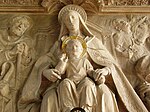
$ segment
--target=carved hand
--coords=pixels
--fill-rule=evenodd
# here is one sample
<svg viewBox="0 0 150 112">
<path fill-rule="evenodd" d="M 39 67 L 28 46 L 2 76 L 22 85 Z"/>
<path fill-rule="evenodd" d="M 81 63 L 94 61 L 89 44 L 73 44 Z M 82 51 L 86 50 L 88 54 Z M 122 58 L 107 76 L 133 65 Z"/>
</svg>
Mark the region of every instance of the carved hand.
<svg viewBox="0 0 150 112">
<path fill-rule="evenodd" d="M 9 87 L 8 83 L 4 82 L 6 81 L 1 80 L 0 83 L 0 94 L 3 96 L 7 97 L 9 93 Z"/>
<path fill-rule="evenodd" d="M 105 68 L 101 69 L 96 69 L 93 74 L 93 77 L 94 79 L 98 84 L 105 83 L 105 76 L 109 74 L 109 71 Z"/>
<path fill-rule="evenodd" d="M 62 55 L 61 53 L 60 59 L 61 61 L 66 62 L 68 61 L 68 57 L 64 52 Z"/>
<path fill-rule="evenodd" d="M 47 69 L 49 70 L 44 70 L 43 73 L 43 75 L 51 81 L 54 82 L 58 80 L 58 79 L 62 79 L 61 78 L 59 75 L 59 71 L 55 69 Z"/>
<path fill-rule="evenodd" d="M 24 54 L 26 57 L 28 54 L 28 52 L 29 48 L 25 42 L 20 42 L 22 43 L 17 44 L 17 49 L 16 53 Z"/>
<path fill-rule="evenodd" d="M 105 76 L 101 75 L 97 81 L 96 82 L 97 86 L 98 85 L 105 83 Z"/>
<path fill-rule="evenodd" d="M 143 84 L 139 86 L 137 91 L 142 99 L 144 100 L 145 97 L 149 94 L 150 96 L 150 83 L 143 83 Z"/>
<path fill-rule="evenodd" d="M 50 78 L 52 82 L 54 82 L 59 79 L 61 79 L 61 77 L 59 75 L 59 71 L 55 69 L 50 69 L 50 75 L 51 73 Z"/>
</svg>

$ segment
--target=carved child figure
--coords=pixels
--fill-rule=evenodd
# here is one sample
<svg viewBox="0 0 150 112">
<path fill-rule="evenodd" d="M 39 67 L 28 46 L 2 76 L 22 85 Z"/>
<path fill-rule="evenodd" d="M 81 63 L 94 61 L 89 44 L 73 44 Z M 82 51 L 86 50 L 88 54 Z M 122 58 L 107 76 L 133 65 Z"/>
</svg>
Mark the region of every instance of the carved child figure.
<svg viewBox="0 0 150 112">
<path fill-rule="evenodd" d="M 18 105 L 19 112 L 36 110 L 34 111 L 39 112 L 69 112 L 74 108 L 78 107 L 82 108 L 87 112 L 119 112 L 118 107 L 116 101 L 115 94 L 110 90 L 106 84 L 101 84 L 96 86 L 95 81 L 101 81 L 102 77 L 110 73 L 111 70 L 111 75 L 115 86 L 118 94 L 126 108 L 130 112 L 137 112 L 138 109 L 141 112 L 148 112 L 128 81 L 120 68 L 101 41 L 92 34 L 86 24 L 86 13 L 82 7 L 75 5 L 68 5 L 63 7 L 59 13 L 58 19 L 61 24 L 60 34 L 58 39 L 50 51 L 49 55 L 39 58 L 35 64 L 23 89 Z M 53 81 L 56 86 L 50 85 L 46 90 L 46 91 L 41 88 L 42 84 L 42 79 L 44 75 L 49 81 L 49 82 Z M 52 64 L 56 58 L 56 63 L 59 62 L 57 53 L 54 51 L 61 51 L 60 46 L 66 46 L 61 48 L 65 49 L 66 54 L 63 56 L 58 64 Z M 88 59 L 92 62 L 93 66 L 90 63 L 84 55 L 83 56 L 86 47 L 83 46 L 87 45 L 87 53 Z M 97 68 L 105 67 L 105 68 L 93 70 L 94 63 L 98 65 Z M 62 79 L 60 83 L 56 83 L 58 79 Z M 85 42 L 80 43 L 81 40 L 84 40 Z M 71 38 L 74 35 L 76 39 Z M 114 84 L 110 81 L 111 85 Z M 40 105 L 40 101 L 43 100 Z"/>
<path fill-rule="evenodd" d="M 66 73 L 66 78 L 62 80 L 58 87 L 57 92 L 58 92 L 58 96 L 60 107 L 61 108 L 63 112 L 70 112 L 73 108 L 77 107 L 81 107 L 82 108 L 87 112 L 92 112 L 92 110 L 97 103 L 96 94 L 96 86 L 94 82 L 95 81 L 99 83 L 104 83 L 105 81 L 105 75 L 109 74 L 109 68 L 106 67 L 102 69 L 98 69 L 94 71 L 93 67 L 86 57 L 84 56 L 83 56 L 85 52 L 84 53 L 85 47 L 84 49 L 84 44 L 80 42 L 78 38 L 76 39 L 72 39 L 68 41 L 64 49 L 65 49 L 66 55 L 63 55 L 60 60 L 60 61 L 53 71 L 53 75 L 51 75 L 51 80 L 56 81 L 57 79 L 61 79 L 61 76 L 59 75 Z M 46 70 L 43 74 L 47 77 L 47 75 L 49 76 L 48 72 Z M 94 80 L 94 81 L 92 80 L 93 78 Z"/>
</svg>

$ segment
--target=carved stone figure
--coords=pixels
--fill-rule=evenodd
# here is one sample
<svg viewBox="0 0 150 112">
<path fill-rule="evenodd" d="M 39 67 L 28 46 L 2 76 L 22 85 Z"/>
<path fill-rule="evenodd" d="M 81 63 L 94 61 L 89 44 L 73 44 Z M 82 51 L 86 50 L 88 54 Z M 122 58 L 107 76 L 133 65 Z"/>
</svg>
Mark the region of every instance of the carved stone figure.
<svg viewBox="0 0 150 112">
<path fill-rule="evenodd" d="M 30 38 L 24 36 L 24 34 L 31 26 L 31 22 L 30 24 L 31 19 L 27 16 L 16 16 L 12 18 L 11 18 L 8 25 L 9 25 L 7 30 L 1 30 L 0 33 L 0 56 L 1 58 L 0 63 L 1 67 L 0 82 L 0 96 L 2 99 L 3 100 L 1 105 L 0 108 L 2 112 L 5 112 L 9 110 L 13 112 L 15 112 L 15 106 L 13 107 L 12 105 L 16 105 L 16 96 L 18 91 L 22 85 L 25 79 L 23 79 L 20 75 L 21 71 L 27 67 L 30 63 L 32 58 L 30 51 L 31 50 L 29 45 L 29 41 L 31 44 L 31 39 L 28 39 Z"/>
<path fill-rule="evenodd" d="M 146 43 L 146 39 L 147 41 L 149 37 L 149 20 L 148 22 L 149 17 L 145 16 L 140 19 L 142 20 L 138 20 L 140 21 L 136 24 L 138 25 L 135 25 L 135 26 L 134 30 L 135 28 L 134 37 L 136 38 L 135 43 L 139 45 L 145 44 Z"/>
<path fill-rule="evenodd" d="M 145 5 L 149 5 L 149 0 L 114 0 L 113 4 L 111 5 L 119 5 L 119 6 L 121 5 L 124 6 L 122 5 L 127 6 L 132 6 L 130 5 L 136 6 Z"/>
<path fill-rule="evenodd" d="M 78 106 L 90 112 L 98 112 L 105 111 L 103 112 L 114 111 L 114 112 L 118 111 L 116 104 L 111 102 L 115 102 L 114 95 L 110 90 L 111 90 L 118 94 L 125 108 L 122 111 L 119 107 L 120 111 L 138 112 L 137 110 L 141 112 L 148 112 L 148 111 L 128 81 L 124 74 L 121 70 L 119 65 L 115 61 L 99 39 L 97 38 L 91 33 L 86 25 L 86 14 L 84 10 L 80 7 L 75 5 L 67 5 L 59 12 L 58 19 L 61 24 L 60 34 L 58 40 L 53 46 L 48 54 L 38 59 L 34 66 L 30 75 L 23 89 L 22 94 L 18 103 L 18 108 L 19 112 L 49 112 L 47 111 L 56 112 L 62 112 L 69 108 L 68 112 L 75 106 Z M 79 53 L 73 52 L 73 47 L 69 47 L 76 44 L 72 42 L 69 43 L 68 38 L 73 37 L 79 37 L 86 42 L 87 48 L 87 59 L 84 65 L 91 66 L 86 68 L 82 65 L 82 61 L 84 64 L 84 60 L 81 59 L 81 66 L 78 61 L 76 62 L 74 61 L 69 67 L 65 67 L 65 64 L 61 64 L 64 62 L 58 61 L 63 52 L 62 46 L 68 41 L 68 44 L 66 45 L 66 49 L 72 49 L 70 50 L 66 50 L 66 53 L 68 56 L 68 62 L 66 57 L 61 59 L 65 61 L 64 63 L 68 63 L 69 60 L 80 57 Z M 85 77 L 85 81 L 90 82 L 86 85 L 91 91 L 85 88 L 82 88 L 85 90 L 78 89 L 81 87 L 86 87 L 84 85 L 80 85 L 82 77 L 81 75 L 81 79 L 77 77 L 77 81 L 75 81 L 76 78 L 72 78 L 75 82 L 69 80 L 65 77 L 61 76 L 61 77 L 57 74 L 63 74 L 64 71 L 66 71 L 67 78 L 71 75 L 70 71 L 75 63 L 79 64 L 81 68 L 78 69 L 82 71 L 81 74 Z M 80 94 L 78 93 L 74 95 L 77 91 L 75 90 L 77 89 L 81 90 L 81 93 L 86 94 L 85 91 L 87 91 L 88 95 L 92 95 L 92 98 L 87 96 L 85 97 L 85 101 L 81 101 L 82 98 L 79 100 L 76 100 L 76 95 Z M 98 85 L 97 89 L 95 90 L 95 83 L 92 83 L 98 79 L 100 80 L 101 75 L 104 76 L 109 73 L 111 74 L 102 79 L 104 81 L 106 77 L 106 83 Z M 90 75 L 86 72 L 92 68 L 94 68 L 93 70 L 96 76 L 92 76 L 93 80 L 89 79 Z M 74 96 L 70 97 L 64 102 L 64 94 L 68 96 L 69 93 Z M 100 104 L 96 110 L 93 110 L 96 98 L 97 100 L 96 105 Z M 66 90 L 66 94 L 62 92 L 61 88 L 62 89 L 70 88 L 72 89 Z M 89 93 L 96 91 L 97 90 L 97 95 L 95 98 L 95 93 Z M 77 82 L 79 83 L 79 87 L 76 86 Z M 77 71 L 79 70 L 71 72 L 74 73 L 79 72 Z M 70 98 L 74 99 L 70 103 Z M 76 105 L 76 101 L 81 103 Z M 82 49 L 81 44 L 80 45 L 79 49 Z M 69 101 L 69 104 L 64 104 Z M 66 88 L 64 86 L 62 85 L 66 85 Z M 110 103 L 110 99 L 112 100 Z M 62 69 L 65 68 L 66 70 Z"/>
<path fill-rule="evenodd" d="M 102 6 L 106 5 L 110 5 L 114 4 L 114 0 L 98 0 L 98 3 Z"/>
<path fill-rule="evenodd" d="M 62 79 L 59 77 L 65 73 L 66 77 L 66 78 L 62 80 L 57 89 L 58 98 L 60 107 L 60 111 L 65 112 L 69 112 L 76 107 L 79 107 L 83 109 L 87 112 L 94 112 L 102 110 L 98 108 L 100 107 L 100 105 L 105 102 L 107 102 L 107 100 L 106 99 L 101 101 L 101 102 L 102 103 L 98 102 L 97 94 L 102 97 L 101 94 L 106 94 L 108 94 L 105 96 L 109 97 L 109 103 L 112 105 L 106 106 L 105 107 L 105 111 L 111 110 L 115 112 L 117 112 L 118 108 L 115 100 L 114 95 L 107 87 L 104 83 L 105 81 L 105 76 L 109 74 L 110 71 L 108 67 L 106 67 L 102 69 L 98 69 L 94 70 L 92 65 L 91 64 L 86 58 L 84 54 L 86 49 L 85 47 L 86 43 L 83 43 L 79 41 L 82 38 L 78 37 L 69 37 L 67 43 L 63 43 L 66 47 L 64 48 L 66 52 L 66 55 L 63 54 L 61 60 L 55 68 L 56 69 L 47 69 L 43 71 L 43 75 L 51 81 L 54 82 L 58 79 Z M 48 101 L 43 100 L 42 103 L 41 110 L 42 112 L 46 111 L 46 108 L 50 108 L 43 105 Z M 100 84 L 100 89 L 98 89 L 99 91 L 97 91 L 96 85 L 94 81 L 98 84 Z M 106 91 L 103 93 L 102 88 Z M 43 99 L 47 99 L 49 98 L 45 98 Z M 101 93 L 100 95 L 99 92 Z"/>
<path fill-rule="evenodd" d="M 28 6 L 34 5 L 38 5 L 39 2 L 40 4 L 40 0 L 2 0 L 1 2 L 0 0 L 0 5 L 4 4 L 7 5 L 11 6 L 12 4 L 16 6 L 20 6 L 21 4 L 21 6 L 30 5 Z"/>
<path fill-rule="evenodd" d="M 122 55 L 119 56 L 123 56 L 129 59 L 133 56 L 133 53 L 132 48 L 133 44 L 132 35 L 131 28 L 130 24 L 123 20 L 122 20 L 117 19 L 113 21 L 113 25 L 114 27 L 117 31 L 117 33 L 115 33 L 113 37 L 114 39 L 114 43 L 116 51 Z"/>
<path fill-rule="evenodd" d="M 150 111 L 150 56 L 148 55 L 146 56 L 145 56 L 138 60 L 138 61 L 135 67 L 136 71 L 137 74 L 139 78 L 139 82 L 136 88 L 136 90 L 142 100 L 145 104 L 149 111 Z"/>
<path fill-rule="evenodd" d="M 114 44 L 116 50 L 114 52 L 114 56 L 118 58 L 117 59 L 123 69 L 127 69 L 127 67 L 128 65 L 125 64 L 130 63 L 131 63 L 134 64 L 137 60 L 143 56 L 148 54 L 150 52 L 146 49 L 145 42 L 145 41 L 149 34 L 147 28 L 148 30 L 148 25 L 145 24 L 145 22 L 143 22 L 145 18 L 143 18 L 143 20 L 138 21 L 131 29 L 131 25 L 127 22 L 126 21 L 117 19 L 113 21 L 113 25 L 116 30 L 116 32 L 113 36 Z M 122 60 L 124 60 L 124 63 L 122 63 Z M 131 66 L 131 64 L 129 66 L 130 68 Z M 139 29 L 140 26 L 140 31 Z M 132 32 L 131 30 L 132 28 Z"/>
</svg>

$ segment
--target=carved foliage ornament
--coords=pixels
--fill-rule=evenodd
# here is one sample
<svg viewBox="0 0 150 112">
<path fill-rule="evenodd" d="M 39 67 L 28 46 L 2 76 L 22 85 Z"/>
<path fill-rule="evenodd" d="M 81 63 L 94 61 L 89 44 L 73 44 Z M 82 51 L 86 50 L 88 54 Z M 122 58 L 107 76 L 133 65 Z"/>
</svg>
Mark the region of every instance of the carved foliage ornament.
<svg viewBox="0 0 150 112">
<path fill-rule="evenodd" d="M 59 12 L 62 8 L 63 7 L 67 5 L 74 4 L 74 5 L 78 5 L 85 9 L 87 12 L 98 13 L 99 11 L 99 4 L 98 0 L 43 0 L 43 3 L 42 1 L 41 5 L 46 8 L 49 13 Z"/>
<path fill-rule="evenodd" d="M 148 5 L 150 5 L 150 1 L 148 0 L 110 0 L 114 2 L 110 2 L 113 3 L 110 5 L 116 5 L 116 6 L 120 5 L 118 6 L 122 5 L 125 6 L 123 5 L 128 6 L 126 5 L 133 6 L 131 5 L 135 6 Z"/>
<path fill-rule="evenodd" d="M 25 5 L 32 6 L 39 6 L 39 5 L 41 1 L 42 0 L 1 0 L 0 2 L 0 6 L 21 6 L 19 5 L 23 6 L 27 6 Z"/>
<path fill-rule="evenodd" d="M 101 12 L 118 12 L 116 13 L 121 12 L 149 12 L 149 8 L 150 2 L 149 0 L 79 0 L 81 1 L 77 0 L 43 0 L 41 4 L 42 6 L 46 8 L 46 10 L 50 13 L 56 13 L 56 12 L 58 13 L 63 6 L 64 8 L 64 6 L 72 4 L 81 6 L 81 7 L 85 9 L 87 13 L 93 13 L 97 14 Z M 141 8 L 142 6 L 142 10 Z"/>
</svg>

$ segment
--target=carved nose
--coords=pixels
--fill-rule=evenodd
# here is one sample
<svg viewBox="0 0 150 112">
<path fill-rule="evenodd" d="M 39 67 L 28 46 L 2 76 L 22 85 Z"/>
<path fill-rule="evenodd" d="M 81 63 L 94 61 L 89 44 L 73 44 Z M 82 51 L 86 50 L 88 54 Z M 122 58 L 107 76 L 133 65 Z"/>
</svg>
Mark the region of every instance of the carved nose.
<svg viewBox="0 0 150 112">
<path fill-rule="evenodd" d="M 73 49 L 71 50 L 76 51 L 77 49 L 77 47 L 73 47 Z"/>
<path fill-rule="evenodd" d="M 74 45 L 73 50 L 76 50 L 76 47 Z"/>
<path fill-rule="evenodd" d="M 71 23 L 73 23 L 73 18 L 71 16 L 69 19 L 70 24 Z"/>
</svg>

